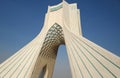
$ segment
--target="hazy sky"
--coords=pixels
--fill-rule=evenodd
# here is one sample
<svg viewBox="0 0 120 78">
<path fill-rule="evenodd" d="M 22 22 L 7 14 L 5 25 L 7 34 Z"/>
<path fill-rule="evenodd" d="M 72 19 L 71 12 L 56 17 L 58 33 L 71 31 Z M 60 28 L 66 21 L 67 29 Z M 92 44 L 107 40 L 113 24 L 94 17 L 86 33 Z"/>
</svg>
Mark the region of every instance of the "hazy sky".
<svg viewBox="0 0 120 78">
<path fill-rule="evenodd" d="M 1 63 L 21 48 L 35 37 L 40 31 L 43 25 L 44 21 L 44 17 L 47 10 L 48 5 L 52 5 L 60 3 L 63 0 L 0 0 L 0 63 Z M 83 36 L 94 42 L 99 45 L 105 48 L 115 54 L 119 56 L 120 56 L 120 0 L 65 0 L 69 3 L 77 3 L 80 10 L 82 28 Z M 61 46 L 59 50 L 57 61 L 53 78 L 69 78 L 71 77 L 70 72 L 66 51 L 64 46 Z"/>
</svg>

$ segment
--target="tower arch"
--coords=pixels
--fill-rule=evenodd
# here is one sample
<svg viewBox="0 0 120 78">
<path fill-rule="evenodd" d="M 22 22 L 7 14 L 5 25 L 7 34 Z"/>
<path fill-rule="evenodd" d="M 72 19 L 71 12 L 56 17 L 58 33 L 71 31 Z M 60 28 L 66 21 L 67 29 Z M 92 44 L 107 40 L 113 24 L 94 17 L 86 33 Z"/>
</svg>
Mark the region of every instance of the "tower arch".
<svg viewBox="0 0 120 78">
<path fill-rule="evenodd" d="M 34 67 L 34 68 L 31 78 L 38 78 L 39 76 L 40 75 L 41 75 L 40 78 L 44 78 L 42 77 L 46 78 L 50 78 L 52 77 L 52 73 L 49 73 L 50 71 L 53 72 L 53 69 L 50 68 L 54 66 L 54 60 L 56 60 L 57 53 L 58 49 L 61 44 L 65 44 L 63 30 L 61 26 L 59 24 L 55 23 L 54 23 L 48 31 L 45 38 L 43 43 L 42 46 L 42 47 L 39 54 L 38 58 Z M 46 61 L 47 62 L 43 61 L 43 63 L 41 59 L 47 59 L 45 60 L 53 59 L 53 63 Z M 39 74 L 35 75 L 37 74 L 35 73 L 41 73 Z"/>
<path fill-rule="evenodd" d="M 42 31 L 30 42 L 12 56 L 0 65 L 0 78 L 36 78 L 40 77 L 40 73 L 43 72 L 42 74 L 44 78 L 52 78 L 53 71 L 56 58 L 57 54 L 57 50 L 60 44 L 65 44 L 67 51 L 69 61 L 72 75 L 72 78 L 119 78 L 120 76 L 120 58 L 109 51 L 103 48 L 89 40 L 82 36 L 81 26 L 80 19 L 80 12 L 78 8 L 77 10 L 77 5 L 76 3 L 70 4 L 63 0 L 63 2 L 57 5 L 48 7 L 48 12 L 46 13 L 45 22 Z"/>
</svg>

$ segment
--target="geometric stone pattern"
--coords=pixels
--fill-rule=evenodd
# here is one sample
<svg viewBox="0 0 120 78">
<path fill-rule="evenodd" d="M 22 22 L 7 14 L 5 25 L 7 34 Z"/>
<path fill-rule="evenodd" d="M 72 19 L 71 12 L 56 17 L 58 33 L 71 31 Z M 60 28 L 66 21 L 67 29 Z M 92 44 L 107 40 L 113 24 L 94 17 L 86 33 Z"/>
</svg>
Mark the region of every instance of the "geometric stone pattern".
<svg viewBox="0 0 120 78">
<path fill-rule="evenodd" d="M 57 52 L 59 45 L 64 44 L 64 40 L 62 27 L 56 23 L 48 30 L 48 31 L 44 41 L 43 44 L 42 49 L 41 47 L 41 51 L 39 55 L 42 57 L 49 58 L 54 58 L 55 59 L 57 55 Z M 51 51 L 51 50 L 55 50 L 55 53 Z"/>
<path fill-rule="evenodd" d="M 46 74 L 47 69 L 52 72 L 52 70 L 50 69 L 54 63 L 50 64 L 51 67 L 50 68 L 46 66 L 50 65 L 49 64 L 49 61 L 46 61 L 48 62 L 44 64 L 44 62 L 42 63 L 43 60 L 41 61 L 42 58 L 49 60 L 47 59 L 56 59 L 58 48 L 61 44 L 64 44 L 63 31 L 61 26 L 56 23 L 48 30 L 48 31 L 42 46 L 40 53 L 38 57 L 38 59 L 34 68 L 34 70 L 31 78 L 36 78 L 41 77 L 39 78 L 44 78 L 44 75 L 42 74 Z M 51 78 L 52 74 L 48 74 L 50 75 L 46 76 L 46 78 Z M 43 73 L 41 74 L 35 74 L 37 73 Z M 45 65 L 42 65 L 43 64 Z"/>
</svg>

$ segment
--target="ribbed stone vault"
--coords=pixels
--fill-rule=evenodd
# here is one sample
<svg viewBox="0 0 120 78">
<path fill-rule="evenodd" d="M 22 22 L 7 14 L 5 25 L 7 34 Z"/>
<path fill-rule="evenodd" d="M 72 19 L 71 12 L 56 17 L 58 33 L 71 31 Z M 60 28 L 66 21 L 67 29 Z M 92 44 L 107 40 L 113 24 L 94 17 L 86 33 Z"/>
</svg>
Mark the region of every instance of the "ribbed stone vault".
<svg viewBox="0 0 120 78">
<path fill-rule="evenodd" d="M 43 43 L 43 47 L 42 45 L 41 51 L 39 55 L 43 57 L 50 58 L 56 58 L 57 54 L 57 52 L 59 45 L 64 44 L 64 40 L 62 27 L 56 23 L 48 30 L 48 31 L 44 41 Z"/>
<path fill-rule="evenodd" d="M 54 66 L 57 54 L 58 48 L 61 44 L 64 44 L 64 37 L 62 27 L 56 23 L 52 26 L 51 27 L 48 31 L 44 40 L 44 43 L 43 41 L 42 47 L 39 54 L 38 59 L 37 59 L 35 67 L 31 78 L 39 78 L 37 77 L 41 78 L 45 78 L 46 75 L 46 78 L 51 78 L 52 76 L 52 74 L 47 74 L 47 70 L 51 72 L 48 73 L 52 73 L 53 71 L 53 69 L 50 69 L 53 67 L 54 69 L 53 65 Z"/>
</svg>

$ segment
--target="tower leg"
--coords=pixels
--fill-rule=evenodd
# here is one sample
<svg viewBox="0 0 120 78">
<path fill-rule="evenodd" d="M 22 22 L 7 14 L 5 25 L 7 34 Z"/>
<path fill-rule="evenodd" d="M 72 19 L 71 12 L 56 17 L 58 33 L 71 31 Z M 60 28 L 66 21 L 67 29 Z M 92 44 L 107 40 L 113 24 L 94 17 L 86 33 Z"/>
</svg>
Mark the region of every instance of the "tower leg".
<svg viewBox="0 0 120 78">
<path fill-rule="evenodd" d="M 53 71 L 54 69 L 55 59 L 51 58 L 49 58 L 41 57 L 39 56 L 37 61 L 33 72 L 31 78 L 52 78 Z"/>
</svg>

